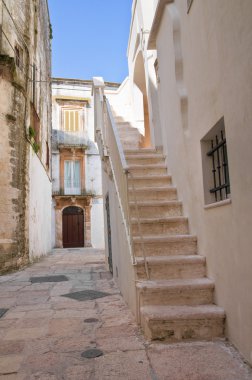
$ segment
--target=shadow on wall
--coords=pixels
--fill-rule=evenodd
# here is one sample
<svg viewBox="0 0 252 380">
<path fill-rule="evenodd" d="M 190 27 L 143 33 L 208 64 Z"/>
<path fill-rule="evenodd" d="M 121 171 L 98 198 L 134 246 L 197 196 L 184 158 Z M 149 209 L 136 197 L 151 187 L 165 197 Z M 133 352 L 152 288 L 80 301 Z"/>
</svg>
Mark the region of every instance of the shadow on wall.
<svg viewBox="0 0 252 380">
<path fill-rule="evenodd" d="M 148 102 L 146 86 L 146 82 L 144 64 L 143 56 L 142 52 L 139 52 L 135 62 L 134 75 L 134 82 L 142 94 L 143 98 L 144 120 L 144 137 L 142 145 L 142 147 L 150 147 L 151 145 L 150 131 L 149 114 Z"/>
</svg>

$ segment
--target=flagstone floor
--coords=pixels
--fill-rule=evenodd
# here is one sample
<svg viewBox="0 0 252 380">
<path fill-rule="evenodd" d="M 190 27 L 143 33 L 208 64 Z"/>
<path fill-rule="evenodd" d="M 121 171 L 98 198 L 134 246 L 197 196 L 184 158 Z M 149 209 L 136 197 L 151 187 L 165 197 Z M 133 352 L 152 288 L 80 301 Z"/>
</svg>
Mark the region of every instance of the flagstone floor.
<svg viewBox="0 0 252 380">
<path fill-rule="evenodd" d="M 0 277 L 0 379 L 9 380 L 30 380 L 34 379 L 51 380 L 61 379 L 72 380 L 119 380 L 123 379 L 132 380 L 252 380 L 251 368 L 244 363 L 235 349 L 225 341 L 186 343 L 170 345 L 147 342 L 142 335 L 120 293 L 105 266 L 103 251 L 88 248 L 82 249 L 56 250 L 41 261 L 19 272 Z"/>
</svg>

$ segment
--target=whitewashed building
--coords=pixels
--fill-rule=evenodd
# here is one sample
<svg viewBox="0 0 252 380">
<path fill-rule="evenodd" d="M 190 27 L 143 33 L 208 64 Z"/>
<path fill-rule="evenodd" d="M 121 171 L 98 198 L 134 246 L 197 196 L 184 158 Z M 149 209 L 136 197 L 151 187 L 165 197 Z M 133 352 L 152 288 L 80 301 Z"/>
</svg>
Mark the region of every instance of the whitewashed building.
<svg viewBox="0 0 252 380">
<path fill-rule="evenodd" d="M 52 158 L 53 203 L 52 218 L 52 228 L 53 246 L 66 248 L 87 247 L 104 248 L 103 207 L 101 177 L 101 161 L 94 138 L 94 123 L 92 89 L 90 81 L 67 79 L 52 79 L 52 111 L 53 115 Z"/>
<path fill-rule="evenodd" d="M 103 174 L 104 193 L 109 204 L 105 226 L 108 236 L 106 255 L 120 289 L 148 338 L 171 342 L 200 339 L 209 339 L 226 336 L 240 351 L 247 360 L 252 364 L 252 257 L 251 253 L 252 197 L 251 151 L 252 133 L 252 83 L 251 79 L 252 65 L 252 4 L 250 0 L 133 0 L 128 49 L 129 77 L 113 96 L 104 92 L 106 98 L 100 98 L 104 88 L 101 78 L 94 78 L 96 121 L 96 137 L 101 155 L 105 163 Z"/>
</svg>

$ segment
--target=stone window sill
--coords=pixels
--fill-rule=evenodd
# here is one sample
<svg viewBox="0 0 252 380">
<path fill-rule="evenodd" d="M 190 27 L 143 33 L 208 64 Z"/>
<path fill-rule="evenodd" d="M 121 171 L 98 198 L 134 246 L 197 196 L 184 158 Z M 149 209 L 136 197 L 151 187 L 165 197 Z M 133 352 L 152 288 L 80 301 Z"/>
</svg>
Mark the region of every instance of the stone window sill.
<svg viewBox="0 0 252 380">
<path fill-rule="evenodd" d="M 225 200 L 214 203 L 209 204 L 204 206 L 205 211 L 206 210 L 219 207 L 233 203 L 232 202 L 232 200 L 230 199 L 225 199 Z"/>
</svg>

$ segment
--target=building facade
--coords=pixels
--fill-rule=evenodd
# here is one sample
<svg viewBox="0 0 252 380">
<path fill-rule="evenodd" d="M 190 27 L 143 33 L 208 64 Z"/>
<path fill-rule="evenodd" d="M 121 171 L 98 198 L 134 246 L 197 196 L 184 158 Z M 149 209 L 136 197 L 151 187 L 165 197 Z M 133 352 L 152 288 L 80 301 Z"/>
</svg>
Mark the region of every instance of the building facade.
<svg viewBox="0 0 252 380">
<path fill-rule="evenodd" d="M 52 156 L 53 200 L 52 225 L 53 245 L 58 248 L 91 247 L 104 248 L 103 209 L 101 178 L 101 161 L 94 138 L 92 86 L 90 81 L 67 79 L 53 79 L 52 84 L 53 122 Z"/>
<path fill-rule="evenodd" d="M 132 6 L 132 17 L 128 49 L 129 77 L 127 81 L 128 90 L 119 89 L 120 101 L 132 105 L 127 115 L 122 115 L 120 110 L 111 118 L 104 123 L 97 118 L 97 134 L 101 147 L 108 145 L 108 149 L 101 148 L 101 153 L 113 172 L 104 171 L 104 192 L 110 196 L 110 226 L 104 225 L 110 232 L 111 244 L 107 244 L 107 257 L 113 264 L 114 275 L 125 298 L 148 334 L 165 331 L 163 338 L 172 340 L 178 331 L 169 325 L 172 316 L 178 321 L 182 314 L 177 313 L 181 305 L 183 295 L 181 275 L 190 250 L 206 257 L 206 277 L 215 283 L 213 303 L 225 310 L 225 334 L 251 364 L 252 362 L 252 303 L 250 295 L 252 290 L 252 260 L 250 249 L 252 243 L 250 232 L 252 208 L 252 177 L 250 168 L 252 132 L 250 126 L 252 121 L 251 40 L 252 5 L 250 0 L 199 1 L 195 0 L 134 0 Z M 196 316 L 189 313 L 189 309 L 184 306 L 186 325 L 179 339 L 193 338 L 194 327 L 188 328 L 191 318 L 195 320 Z M 125 132 L 129 126 L 139 130 L 141 144 L 134 145 L 135 138 L 127 142 L 123 130 L 122 121 Z M 117 149 L 112 138 L 100 126 L 110 125 L 111 134 L 121 135 L 121 143 Z M 143 286 L 141 263 L 145 265 L 146 275 L 160 276 L 158 281 L 145 282 Z M 123 173 L 127 174 L 131 199 L 127 200 L 120 183 L 127 182 Z M 173 210 L 168 218 L 160 217 L 166 208 L 183 206 L 183 213 Z M 170 299 L 169 287 L 176 276 L 176 290 L 180 289 L 175 299 Z M 103 86 L 93 82 L 97 94 L 96 110 L 99 115 L 99 93 Z M 182 222 L 181 216 L 188 218 L 188 227 L 184 229 L 174 223 Z M 148 192 L 139 186 L 141 181 L 153 191 Z M 181 254 L 179 246 L 184 240 L 183 259 L 177 256 Z M 169 203 L 162 193 L 165 189 L 173 203 Z M 122 158 L 120 168 L 115 163 L 119 154 Z M 133 190 L 130 175 L 136 176 Z M 204 307 L 197 309 L 198 320 Z M 170 170 L 160 178 L 166 166 Z M 155 233 L 154 220 L 160 231 Z M 150 148 L 144 154 L 140 147 Z M 146 179 L 155 169 L 156 175 Z M 113 108 L 113 98 L 107 97 Z M 147 168 L 139 168 L 144 161 Z M 120 240 L 116 237 L 121 230 Z M 192 250 L 193 242 L 198 245 Z M 112 127 L 115 123 L 118 132 Z M 126 96 L 122 101 L 122 92 Z M 173 306 L 169 309 L 169 301 Z"/>
<path fill-rule="evenodd" d="M 50 85 L 51 69 L 51 28 L 47 4 L 45 0 L 0 0 L 0 117 L 1 123 L 0 138 L 1 142 L 0 157 L 0 273 L 10 270 L 17 269 L 40 256 L 47 254 L 51 248 L 51 231 L 48 225 L 51 219 L 51 163 L 50 159 L 51 141 L 51 89 Z"/>
</svg>

